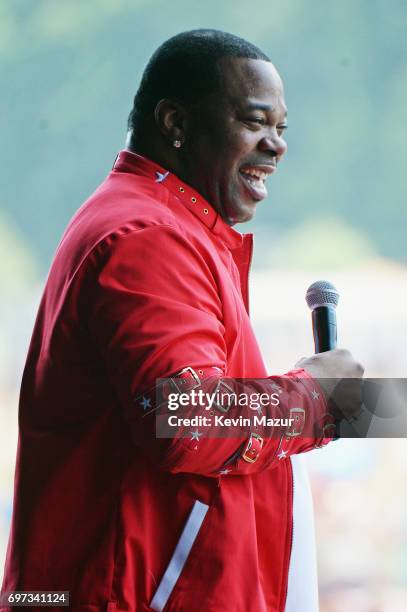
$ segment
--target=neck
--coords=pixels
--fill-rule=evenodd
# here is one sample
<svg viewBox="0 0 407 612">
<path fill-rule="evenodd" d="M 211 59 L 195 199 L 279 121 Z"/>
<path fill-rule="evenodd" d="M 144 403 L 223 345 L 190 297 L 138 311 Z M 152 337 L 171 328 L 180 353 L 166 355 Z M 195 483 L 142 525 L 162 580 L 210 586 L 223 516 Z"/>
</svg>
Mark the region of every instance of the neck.
<svg viewBox="0 0 407 612">
<path fill-rule="evenodd" d="M 149 136 L 141 138 L 141 137 L 136 138 L 134 132 L 128 131 L 126 139 L 125 148 L 130 151 L 146 157 L 177 176 L 182 180 L 189 184 L 188 179 L 186 175 L 182 161 L 182 152 L 170 146 L 160 137 Z"/>
</svg>

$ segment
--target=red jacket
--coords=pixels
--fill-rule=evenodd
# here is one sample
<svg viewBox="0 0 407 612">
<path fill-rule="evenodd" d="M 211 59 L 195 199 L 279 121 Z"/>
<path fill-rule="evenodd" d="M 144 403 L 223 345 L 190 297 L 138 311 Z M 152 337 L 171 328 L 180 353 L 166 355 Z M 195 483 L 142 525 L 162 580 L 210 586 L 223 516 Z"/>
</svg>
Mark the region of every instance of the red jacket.
<svg viewBox="0 0 407 612">
<path fill-rule="evenodd" d="M 250 436 L 244 444 L 234 438 L 165 440 L 155 438 L 150 392 L 159 377 L 170 376 L 187 367 L 203 378 L 209 371 L 231 377 L 268 377 L 248 316 L 248 278 L 253 236 L 240 234 L 226 224 L 197 192 L 152 162 L 123 150 L 106 180 L 74 216 L 59 245 L 42 298 L 23 377 L 19 416 L 20 430 L 16 470 L 14 510 L 2 590 L 70 590 L 71 609 L 90 612 L 160 610 L 173 611 L 240 612 L 283 611 L 285 603 L 292 531 L 292 470 L 288 455 L 311 449 L 321 441 L 296 437 L 260 440 Z M 284 389 L 291 383 L 309 421 L 324 415 L 326 408 L 321 391 L 304 371 L 272 379 Z"/>
</svg>

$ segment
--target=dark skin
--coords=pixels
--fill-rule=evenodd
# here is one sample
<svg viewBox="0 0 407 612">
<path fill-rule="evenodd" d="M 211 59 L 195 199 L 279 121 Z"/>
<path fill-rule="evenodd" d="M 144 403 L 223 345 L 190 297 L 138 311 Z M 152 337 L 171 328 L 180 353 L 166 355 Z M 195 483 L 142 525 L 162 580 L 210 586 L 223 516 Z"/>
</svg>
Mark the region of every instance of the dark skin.
<svg viewBox="0 0 407 612">
<path fill-rule="evenodd" d="M 219 61 L 221 80 L 220 87 L 192 107 L 188 108 L 168 99 L 161 100 L 156 106 L 153 124 L 145 140 L 137 143 L 132 150 L 156 162 L 196 189 L 219 213 L 229 225 L 250 220 L 253 216 L 257 203 L 267 195 L 263 179 L 273 172 L 287 149 L 283 136 L 286 125 L 286 108 L 282 81 L 272 63 L 268 61 L 225 57 Z M 363 368 L 347 350 L 336 349 L 300 360 L 296 365 L 307 370 L 319 381 L 327 400 L 333 397 L 337 379 L 355 378 L 356 385 L 340 397 L 335 397 L 335 403 L 341 407 L 347 417 L 359 412 L 361 387 L 358 383 L 363 375 Z M 175 148 L 173 144 L 176 139 L 182 142 L 181 148 Z"/>
<path fill-rule="evenodd" d="M 190 108 L 166 99 L 159 102 L 155 110 L 155 122 L 147 143 L 142 147 L 136 147 L 136 151 L 155 161 L 178 176 L 204 196 L 229 224 L 248 221 L 253 217 L 257 203 L 266 196 L 263 178 L 273 172 L 286 150 L 283 134 L 286 124 L 286 109 L 282 81 L 272 63 L 268 61 L 226 57 L 219 60 L 221 83 L 218 89 Z M 182 142 L 181 149 L 174 148 L 173 143 L 176 139 Z M 257 172 L 257 176 L 247 174 L 245 170 L 251 173 Z"/>
</svg>

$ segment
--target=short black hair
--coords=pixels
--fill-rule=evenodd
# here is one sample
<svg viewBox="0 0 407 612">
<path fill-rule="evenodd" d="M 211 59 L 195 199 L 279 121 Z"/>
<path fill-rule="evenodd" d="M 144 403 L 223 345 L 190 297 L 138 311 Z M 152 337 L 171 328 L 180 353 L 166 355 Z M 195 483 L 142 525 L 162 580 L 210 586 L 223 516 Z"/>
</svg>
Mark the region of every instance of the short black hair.
<svg viewBox="0 0 407 612">
<path fill-rule="evenodd" d="M 262 52 L 258 47 L 235 35 L 214 29 L 197 29 L 178 34 L 165 41 L 154 53 L 145 68 L 139 88 L 134 99 L 134 104 L 128 119 L 128 129 L 133 131 L 133 138 L 142 132 L 143 126 L 151 120 L 157 103 L 164 97 L 187 105 L 195 103 L 216 90 L 220 83 L 220 75 L 217 69 L 217 61 L 223 57 L 235 57 L 270 61 L 267 55 Z"/>
</svg>

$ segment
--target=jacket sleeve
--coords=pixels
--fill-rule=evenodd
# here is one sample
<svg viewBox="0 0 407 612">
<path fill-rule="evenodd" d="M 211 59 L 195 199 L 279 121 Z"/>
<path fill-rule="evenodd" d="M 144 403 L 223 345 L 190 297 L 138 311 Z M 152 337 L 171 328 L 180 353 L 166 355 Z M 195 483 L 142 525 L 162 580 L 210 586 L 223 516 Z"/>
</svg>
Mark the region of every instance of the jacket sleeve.
<svg viewBox="0 0 407 612">
<path fill-rule="evenodd" d="M 329 437 L 324 429 L 326 406 L 323 394 L 316 383 L 303 370 L 256 382 L 256 391 L 270 391 L 273 387 L 281 390 L 281 401 L 277 416 L 287 416 L 293 408 L 300 408 L 308 423 L 323 422 L 318 439 L 297 434 L 272 437 L 249 430 L 236 437 L 208 438 L 187 432 L 172 438 L 156 437 L 155 390 L 158 379 L 172 377 L 186 368 L 219 379 L 226 374 L 225 330 L 222 321 L 222 306 L 213 274 L 201 253 L 173 226 L 154 226 L 110 235 L 92 255 L 94 267 L 94 281 L 89 292 L 89 324 L 92 337 L 102 355 L 109 378 L 116 389 L 122 410 L 131 430 L 134 441 L 159 466 L 172 472 L 191 472 L 208 476 L 217 476 L 221 473 L 249 474 L 274 465 L 291 454 L 309 450 L 326 442 Z"/>
</svg>

